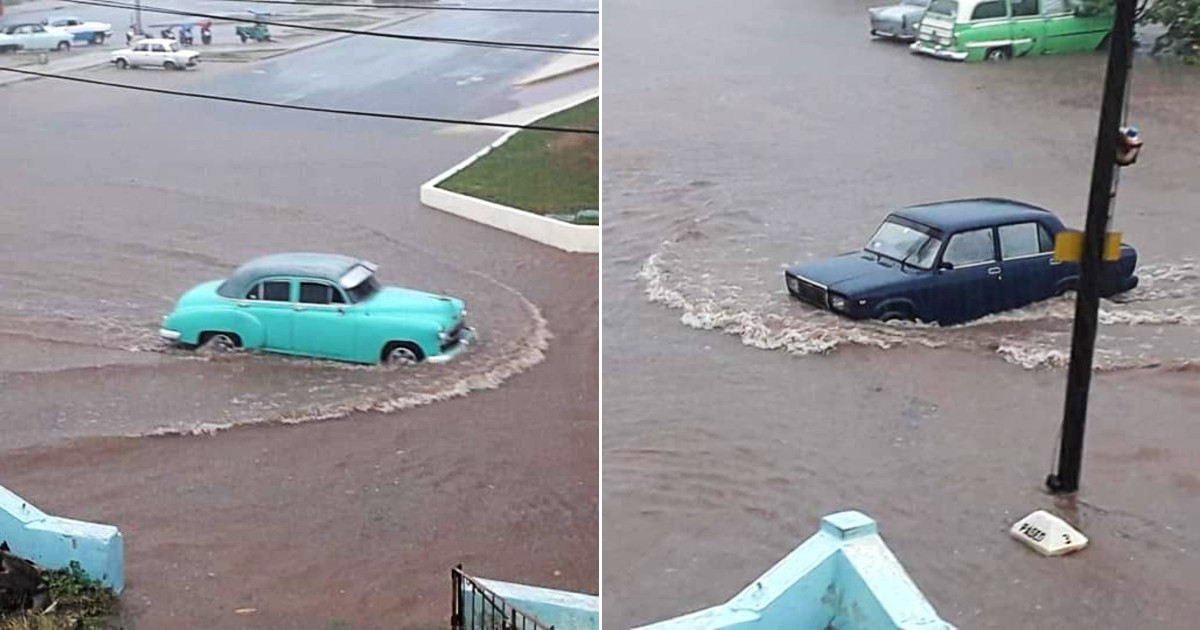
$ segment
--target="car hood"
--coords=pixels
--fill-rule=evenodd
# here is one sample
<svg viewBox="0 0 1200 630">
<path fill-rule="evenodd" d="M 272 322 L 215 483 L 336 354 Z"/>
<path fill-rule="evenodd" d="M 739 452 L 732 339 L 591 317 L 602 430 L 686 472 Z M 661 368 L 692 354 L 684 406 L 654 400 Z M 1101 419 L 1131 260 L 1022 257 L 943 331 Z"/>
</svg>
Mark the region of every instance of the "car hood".
<svg viewBox="0 0 1200 630">
<path fill-rule="evenodd" d="M 909 279 L 921 271 L 908 266 L 903 270 L 898 262 L 864 251 L 859 251 L 823 260 L 800 264 L 788 268 L 789 273 L 826 286 L 829 290 L 843 295 L 856 297 L 887 286 L 892 286 Z"/>
<path fill-rule="evenodd" d="M 871 13 L 878 19 L 899 22 L 906 16 L 910 17 L 924 13 L 925 9 L 918 7 L 902 5 L 889 6 L 870 9 Z"/>
<path fill-rule="evenodd" d="M 461 316 L 465 306 L 462 300 L 446 296 L 397 287 L 385 287 L 365 303 L 368 312 L 381 314 L 392 313 L 418 314 L 444 318 L 448 320 L 454 320 Z"/>
</svg>

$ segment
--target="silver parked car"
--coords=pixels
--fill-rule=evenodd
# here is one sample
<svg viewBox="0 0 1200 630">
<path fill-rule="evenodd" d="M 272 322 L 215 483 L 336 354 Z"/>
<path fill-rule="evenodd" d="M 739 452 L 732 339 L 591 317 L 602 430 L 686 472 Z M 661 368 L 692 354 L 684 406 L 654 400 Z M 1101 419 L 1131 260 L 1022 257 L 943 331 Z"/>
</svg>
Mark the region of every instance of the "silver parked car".
<svg viewBox="0 0 1200 630">
<path fill-rule="evenodd" d="M 930 4 L 931 0 L 902 0 L 899 4 L 890 6 L 873 8 L 868 9 L 870 15 L 871 35 L 881 37 L 887 37 L 910 41 L 915 41 L 918 33 L 918 27 Z"/>
</svg>

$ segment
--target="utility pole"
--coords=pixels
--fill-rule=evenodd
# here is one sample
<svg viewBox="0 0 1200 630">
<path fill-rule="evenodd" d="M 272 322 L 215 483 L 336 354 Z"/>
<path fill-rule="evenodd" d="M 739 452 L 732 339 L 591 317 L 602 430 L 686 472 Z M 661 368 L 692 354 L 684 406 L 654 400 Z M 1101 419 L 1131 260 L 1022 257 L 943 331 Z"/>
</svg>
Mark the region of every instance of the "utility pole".
<svg viewBox="0 0 1200 630">
<path fill-rule="evenodd" d="M 1115 0 L 1116 8 L 1114 26 L 1111 37 L 1084 236 L 1067 382 L 1065 406 L 1057 468 L 1046 480 L 1047 489 L 1056 494 L 1075 493 L 1079 487 L 1084 435 L 1098 319 L 1100 278 L 1104 263 L 1104 251 L 1115 192 L 1117 156 L 1124 140 L 1121 127 L 1132 60 L 1133 30 L 1137 0 Z"/>
<path fill-rule="evenodd" d="M 137 33 L 140 34 L 144 33 L 142 19 L 141 0 L 135 0 L 135 18 L 137 29 Z"/>
</svg>

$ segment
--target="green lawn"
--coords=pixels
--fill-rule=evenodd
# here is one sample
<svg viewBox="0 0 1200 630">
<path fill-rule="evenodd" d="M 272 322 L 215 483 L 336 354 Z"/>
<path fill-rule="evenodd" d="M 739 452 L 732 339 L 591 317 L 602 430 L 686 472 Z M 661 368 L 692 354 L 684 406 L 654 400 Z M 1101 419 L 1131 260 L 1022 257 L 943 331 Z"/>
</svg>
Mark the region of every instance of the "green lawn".
<svg viewBox="0 0 1200 630">
<path fill-rule="evenodd" d="M 441 188 L 544 215 L 573 214 L 579 210 L 599 210 L 599 136 L 593 135 L 524 130 L 468 167 L 440 184 Z M 598 130 L 599 104 L 598 98 L 540 120 L 535 124 Z"/>
</svg>

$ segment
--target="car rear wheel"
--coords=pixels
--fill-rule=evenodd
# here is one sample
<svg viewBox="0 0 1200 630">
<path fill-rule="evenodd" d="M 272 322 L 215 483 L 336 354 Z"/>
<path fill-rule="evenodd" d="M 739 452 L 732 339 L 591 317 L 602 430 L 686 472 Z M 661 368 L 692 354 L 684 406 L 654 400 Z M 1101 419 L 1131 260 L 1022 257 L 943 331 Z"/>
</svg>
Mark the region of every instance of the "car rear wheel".
<svg viewBox="0 0 1200 630">
<path fill-rule="evenodd" d="M 116 65 L 118 68 L 123 70 L 128 68 L 129 65 L 126 59 L 122 58 L 116 59 Z"/>
<path fill-rule="evenodd" d="M 208 350 L 216 352 L 229 352 L 241 347 L 241 341 L 239 336 L 233 333 L 214 331 L 212 332 L 206 332 L 201 335 L 199 346 Z"/>
<path fill-rule="evenodd" d="M 179 68 L 173 61 L 167 60 L 163 65 L 165 70 L 175 70 Z"/>
<path fill-rule="evenodd" d="M 69 51 L 71 47 L 71 43 L 68 41 L 61 41 L 57 46 L 57 50 L 65 52 Z"/>
<path fill-rule="evenodd" d="M 985 55 L 985 60 L 991 62 L 995 62 L 1008 60 L 1011 56 L 1011 51 L 1006 47 L 996 47 L 988 50 Z"/>
<path fill-rule="evenodd" d="M 913 321 L 913 317 L 912 314 L 904 310 L 900 310 L 891 310 L 881 315 L 879 319 L 884 322 L 897 321 Z"/>
<path fill-rule="evenodd" d="M 390 342 L 385 347 L 381 355 L 382 362 L 387 365 L 411 365 L 419 362 L 424 359 L 422 350 L 417 345 L 410 342 Z"/>
<path fill-rule="evenodd" d="M 105 40 L 105 33 L 95 33 L 92 38 L 91 43 L 94 45 L 102 45 Z"/>
</svg>

